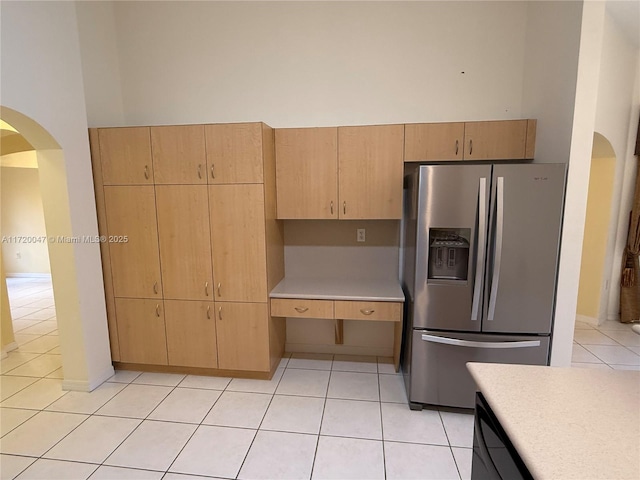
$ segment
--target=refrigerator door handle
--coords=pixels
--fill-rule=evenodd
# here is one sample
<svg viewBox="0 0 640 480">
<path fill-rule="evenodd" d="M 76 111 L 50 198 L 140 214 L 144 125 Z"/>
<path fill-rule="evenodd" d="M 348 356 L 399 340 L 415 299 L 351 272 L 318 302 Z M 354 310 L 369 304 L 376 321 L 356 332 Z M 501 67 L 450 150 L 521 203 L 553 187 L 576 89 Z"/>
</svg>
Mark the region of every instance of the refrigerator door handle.
<svg viewBox="0 0 640 480">
<path fill-rule="evenodd" d="M 524 348 L 539 347 L 541 344 L 540 340 L 510 341 L 500 342 L 488 342 L 464 340 L 454 338 L 444 337 L 434 335 L 422 334 L 422 340 L 433 343 L 438 343 L 448 345 L 486 349 L 503 349 Z"/>
<path fill-rule="evenodd" d="M 496 222 L 495 245 L 495 250 L 491 288 L 487 320 L 491 321 L 494 320 L 498 288 L 500 276 L 500 271 L 502 251 L 502 246 L 504 226 L 504 177 L 497 177 L 497 184 L 496 207 Z"/>
<path fill-rule="evenodd" d="M 486 251 L 486 236 L 487 230 L 486 221 L 487 217 L 486 206 L 486 187 L 487 179 L 483 177 L 479 179 L 478 234 L 477 254 L 473 298 L 471 320 L 477 322 L 479 312 L 482 287 L 482 281 L 484 277 L 484 266 Z"/>
</svg>

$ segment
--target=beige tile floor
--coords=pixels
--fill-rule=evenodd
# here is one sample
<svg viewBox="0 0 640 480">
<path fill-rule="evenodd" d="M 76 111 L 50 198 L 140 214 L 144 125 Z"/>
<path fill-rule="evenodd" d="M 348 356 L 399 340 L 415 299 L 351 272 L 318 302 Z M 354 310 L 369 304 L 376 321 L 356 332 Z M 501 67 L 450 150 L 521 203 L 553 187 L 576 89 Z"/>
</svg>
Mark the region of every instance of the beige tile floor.
<svg viewBox="0 0 640 480">
<path fill-rule="evenodd" d="M 51 283 L 41 279 L 12 279 L 8 281 L 17 342 L 21 346 L 2 361 L 0 412 L 0 478 L 5 479 L 173 479 L 222 478 L 259 479 L 312 478 L 469 479 L 473 425 L 471 414 L 435 409 L 413 412 L 408 409 L 402 379 L 392 369 L 390 358 L 295 354 L 284 359 L 272 380 L 266 381 L 120 371 L 92 393 L 66 392 L 61 389 L 62 374 Z M 586 324 L 577 323 L 573 366 L 596 368 L 640 368 L 640 344 L 628 326 L 612 322 L 597 329 Z"/>
</svg>

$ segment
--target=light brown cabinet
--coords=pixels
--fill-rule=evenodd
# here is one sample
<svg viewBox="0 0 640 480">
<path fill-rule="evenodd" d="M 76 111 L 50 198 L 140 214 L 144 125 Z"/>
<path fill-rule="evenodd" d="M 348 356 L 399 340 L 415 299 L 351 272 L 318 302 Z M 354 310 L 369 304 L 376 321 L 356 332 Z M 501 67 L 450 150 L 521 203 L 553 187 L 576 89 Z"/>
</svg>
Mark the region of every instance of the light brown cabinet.
<svg viewBox="0 0 640 480">
<path fill-rule="evenodd" d="M 350 127 L 276 130 L 277 183 L 278 187 L 278 219 L 401 219 L 402 206 L 403 148 L 403 125 L 382 125 Z"/>
<path fill-rule="evenodd" d="M 239 185 L 221 185 L 209 186 L 209 192 L 211 235 L 215 284 L 215 300 L 223 302 L 267 302 L 267 289 L 265 221 L 265 204 L 262 184 L 241 184 Z"/>
<path fill-rule="evenodd" d="M 404 158 L 405 162 L 419 161 L 492 160 L 504 160 L 533 159 L 535 151 L 536 119 L 523 120 L 485 121 L 477 122 L 455 123 L 409 124 L 405 125 L 405 148 Z"/>
<path fill-rule="evenodd" d="M 108 239 L 114 293 L 115 297 L 144 298 L 162 298 L 162 284 L 158 251 L 158 236 L 156 218 L 155 192 L 153 186 L 104 186 L 104 195 L 106 214 L 107 232 L 102 232 Z"/>
<path fill-rule="evenodd" d="M 213 280 L 211 262 L 211 249 L 209 219 L 209 205 L 206 185 L 158 185 L 156 191 L 158 236 L 164 299 L 201 300 L 213 300 Z"/>
<path fill-rule="evenodd" d="M 116 307 L 117 323 L 120 351 L 120 361 L 126 363 L 162 365 L 168 365 L 164 311 L 162 300 L 148 299 L 115 298 Z"/>
<path fill-rule="evenodd" d="M 219 124 L 205 125 L 206 153 L 208 168 L 208 184 L 249 183 L 262 183 L 264 179 L 263 164 L 263 138 L 262 123 L 239 123 L 237 124 Z"/>
<path fill-rule="evenodd" d="M 151 152 L 150 131 L 149 127 L 126 127 L 118 128 L 98 129 L 100 157 L 101 155 L 102 174 L 104 185 L 141 185 L 154 183 L 154 176 Z"/>
<path fill-rule="evenodd" d="M 170 300 L 164 300 L 168 359 L 169 365 L 204 368 L 217 368 L 218 364 L 217 355 L 216 325 L 216 312 L 214 302 Z"/>
<path fill-rule="evenodd" d="M 185 126 L 159 126 L 150 128 L 152 155 L 155 184 L 207 184 L 207 171 L 205 147 L 204 125 L 187 125 Z"/>
</svg>

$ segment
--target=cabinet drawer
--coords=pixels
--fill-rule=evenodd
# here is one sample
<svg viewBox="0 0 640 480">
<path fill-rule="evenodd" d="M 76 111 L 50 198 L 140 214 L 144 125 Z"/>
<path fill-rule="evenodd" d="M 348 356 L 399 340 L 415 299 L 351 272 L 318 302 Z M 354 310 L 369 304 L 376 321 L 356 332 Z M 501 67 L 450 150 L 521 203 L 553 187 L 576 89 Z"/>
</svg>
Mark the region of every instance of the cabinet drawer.
<svg viewBox="0 0 640 480">
<path fill-rule="evenodd" d="M 333 301 L 329 300 L 288 299 L 281 299 L 275 298 L 271 300 L 271 315 L 278 317 L 318 318 L 333 319 Z"/>
<path fill-rule="evenodd" d="M 395 321 L 400 322 L 402 319 L 402 303 L 396 302 L 374 302 L 352 301 L 335 301 L 335 318 L 341 319 L 358 320 L 366 320 Z"/>
</svg>

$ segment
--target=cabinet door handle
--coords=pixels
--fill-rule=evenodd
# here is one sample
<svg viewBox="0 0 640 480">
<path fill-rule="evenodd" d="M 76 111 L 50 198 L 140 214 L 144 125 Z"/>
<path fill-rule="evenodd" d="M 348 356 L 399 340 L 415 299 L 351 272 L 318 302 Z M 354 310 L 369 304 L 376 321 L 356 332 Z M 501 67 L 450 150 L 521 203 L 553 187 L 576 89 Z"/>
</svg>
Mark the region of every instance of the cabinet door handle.
<svg viewBox="0 0 640 480">
<path fill-rule="evenodd" d="M 160 317 L 160 309 L 159 304 L 156 304 L 156 316 L 159 317 Z"/>
<path fill-rule="evenodd" d="M 145 165 L 144 169 L 144 173 L 145 179 L 149 179 L 149 170 L 148 165 Z"/>
<path fill-rule="evenodd" d="M 334 213 L 334 203 L 332 200 L 330 203 L 330 211 L 333 216 Z"/>
<path fill-rule="evenodd" d="M 221 283 L 218 283 L 217 288 L 217 293 L 220 298 L 221 295 Z"/>
<path fill-rule="evenodd" d="M 210 170 L 212 179 L 215 179 L 214 166 L 214 164 L 212 164 Z"/>
<path fill-rule="evenodd" d="M 211 319 L 210 310 L 210 306 L 207 306 L 207 319 Z"/>
<path fill-rule="evenodd" d="M 306 312 L 309 309 L 306 307 L 294 307 L 294 308 L 297 312 L 302 313 Z"/>
<path fill-rule="evenodd" d="M 198 178 L 202 179 L 202 164 L 199 164 L 198 166 L 197 175 L 198 173 Z"/>
<path fill-rule="evenodd" d="M 459 150 L 459 140 L 456 139 L 455 146 L 455 154 L 457 157 Z"/>
<path fill-rule="evenodd" d="M 343 204 L 343 214 L 346 214 L 346 201 L 344 201 Z"/>
<path fill-rule="evenodd" d="M 205 295 L 208 296 L 209 296 L 208 288 L 209 284 L 207 280 L 205 283 Z"/>
<path fill-rule="evenodd" d="M 222 317 L 222 307 L 219 307 L 218 316 L 219 316 L 219 320 L 221 320 L 221 322 L 223 318 Z"/>
<path fill-rule="evenodd" d="M 154 294 L 158 294 L 158 282 L 155 282 L 153 288 Z"/>
<path fill-rule="evenodd" d="M 360 312 L 365 315 L 370 315 L 376 311 L 373 309 L 360 309 Z"/>
<path fill-rule="evenodd" d="M 469 144 L 470 144 L 470 148 L 469 153 L 471 156 L 473 149 L 473 145 L 472 141 L 473 142 L 471 138 Z"/>
</svg>

